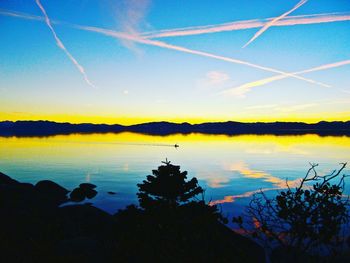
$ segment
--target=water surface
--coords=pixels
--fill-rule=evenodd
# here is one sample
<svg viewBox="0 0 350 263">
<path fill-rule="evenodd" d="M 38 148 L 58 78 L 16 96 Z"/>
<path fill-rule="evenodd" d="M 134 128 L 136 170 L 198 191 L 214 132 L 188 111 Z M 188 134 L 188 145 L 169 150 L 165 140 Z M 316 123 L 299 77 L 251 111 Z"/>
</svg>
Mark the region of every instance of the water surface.
<svg viewBox="0 0 350 263">
<path fill-rule="evenodd" d="M 205 196 L 207 200 L 220 205 L 224 214 L 239 213 L 254 192 L 261 189 L 274 193 L 275 189 L 285 187 L 286 177 L 291 183 L 303 176 L 309 167 L 309 162 L 319 163 L 318 170 L 320 174 L 328 173 L 339 166 L 339 162 L 350 162 L 350 137 L 341 136 L 337 137 L 329 136 L 323 137 L 316 135 L 282 136 L 264 135 L 242 135 L 236 136 L 192 134 L 188 135 L 152 136 L 130 133 L 117 134 L 63 135 L 42 138 L 34 137 L 28 138 L 0 137 L 0 171 L 20 181 L 34 183 L 40 180 L 47 179 L 52 180 L 71 190 L 83 182 L 90 182 L 97 185 L 99 194 L 92 202 L 97 206 L 109 212 L 114 212 L 132 203 L 137 203 L 137 188 L 136 184 L 140 182 L 167 158 L 174 164 L 181 165 L 182 170 L 187 170 L 190 177 L 194 176 L 198 178 L 201 186 L 206 189 Z M 108 191 L 117 192 L 109 196 Z M 179 143 L 179 148 L 172 147 Z M 345 171 L 350 174 L 349 170 Z"/>
</svg>

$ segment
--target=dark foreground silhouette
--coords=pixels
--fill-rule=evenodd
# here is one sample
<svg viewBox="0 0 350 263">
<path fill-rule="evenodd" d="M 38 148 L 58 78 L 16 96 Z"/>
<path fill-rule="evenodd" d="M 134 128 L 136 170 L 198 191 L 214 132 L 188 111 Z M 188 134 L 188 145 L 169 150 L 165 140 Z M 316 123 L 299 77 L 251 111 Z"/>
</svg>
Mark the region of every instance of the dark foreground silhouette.
<svg viewBox="0 0 350 263">
<path fill-rule="evenodd" d="M 182 172 L 179 167 L 166 161 L 138 184 L 139 206 L 131 205 L 113 215 L 107 213 L 89 204 L 73 204 L 96 197 L 98 187 L 89 183 L 82 183 L 76 188 L 70 191 L 51 181 L 45 180 L 35 184 L 21 183 L 0 172 L 0 204 L 1 220 L 0 243 L 0 262 L 199 262 L 265 262 L 265 258 L 272 262 L 286 263 L 305 262 L 350 262 L 349 243 L 349 199 L 344 198 L 344 186 L 346 175 L 342 174 L 346 164 L 342 164 L 341 168 L 328 175 L 318 175 L 314 164 L 303 179 L 294 187 L 287 185 L 286 190 L 269 199 L 262 191 L 253 197 L 243 216 L 233 218 L 234 222 L 240 226 L 240 231 L 253 239 L 238 234 L 225 226 L 227 219 L 223 217 L 216 207 L 208 205 L 204 200 L 204 190 L 199 186 L 196 178 L 187 179 L 187 171 Z"/>
<path fill-rule="evenodd" d="M 233 222 L 238 224 L 241 230 L 251 236 L 264 247 L 272 261 L 289 263 L 300 262 L 350 262 L 349 211 L 350 202 L 349 197 L 344 194 L 345 188 L 345 178 L 349 176 L 343 173 L 347 163 L 342 163 L 340 169 L 334 170 L 329 174 L 320 175 L 316 170 L 317 164 L 313 164 L 306 174 L 298 183 L 290 186 L 286 180 L 286 188 L 272 197 L 268 197 L 262 190 L 254 195 L 242 216 L 232 218 Z"/>
<path fill-rule="evenodd" d="M 114 215 L 109 214 L 89 204 L 61 205 L 70 202 L 78 202 L 93 198 L 97 193 L 95 185 L 85 183 L 70 192 L 52 181 L 41 181 L 34 185 L 20 182 L 0 173 L 0 202 L 1 220 L 0 243 L 0 262 L 260 262 L 264 262 L 264 251 L 259 245 L 247 238 L 237 234 L 223 224 L 226 222 L 215 206 L 208 206 L 200 197 L 204 190 L 199 186 L 196 177 L 187 181 L 187 172 L 181 172 L 179 167 L 166 162 L 138 185 L 140 207 L 132 205 Z"/>
<path fill-rule="evenodd" d="M 84 133 L 117 133 L 126 131 L 154 135 L 166 135 L 179 133 L 186 134 L 193 133 L 234 135 L 243 134 L 263 134 L 286 135 L 312 134 L 327 135 L 350 135 L 350 121 L 344 122 L 328 122 L 322 121 L 317 123 L 311 124 L 300 122 L 274 122 L 268 123 L 260 122 L 252 123 L 232 122 L 234 121 L 205 123 L 198 124 L 182 123 L 160 122 L 152 122 L 126 126 L 117 124 L 112 125 L 84 123 L 82 124 L 60 123 L 48 121 L 18 121 L 14 122 L 8 121 L 0 122 L 0 136 L 45 136 L 61 134 Z"/>
</svg>

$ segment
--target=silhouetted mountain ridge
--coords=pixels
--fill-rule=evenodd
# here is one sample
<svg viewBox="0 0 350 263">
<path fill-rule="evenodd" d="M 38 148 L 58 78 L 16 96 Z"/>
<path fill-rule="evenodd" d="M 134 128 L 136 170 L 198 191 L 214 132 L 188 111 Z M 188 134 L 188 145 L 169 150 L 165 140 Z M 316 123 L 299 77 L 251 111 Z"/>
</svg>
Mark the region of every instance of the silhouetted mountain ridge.
<svg viewBox="0 0 350 263">
<path fill-rule="evenodd" d="M 289 134 L 304 134 L 311 133 L 323 135 L 350 135 L 350 121 L 343 122 L 339 121 L 329 122 L 323 121 L 311 124 L 300 122 L 263 122 L 247 123 L 231 121 L 223 122 L 210 122 L 198 124 L 191 124 L 186 122 L 182 123 L 175 123 L 163 121 L 161 122 L 153 122 L 131 125 L 128 126 L 116 124 L 111 125 L 107 124 L 93 124 L 89 123 L 73 124 L 67 122 L 63 123 L 59 123 L 50 121 L 4 121 L 0 123 L 0 135 L 5 136 L 44 136 L 60 134 L 85 133 L 117 133 L 126 131 L 140 133 L 155 135 L 166 135 L 178 133 L 188 134 L 191 133 L 216 134 L 225 134 L 229 135 L 242 134 L 274 134 L 278 135 Z"/>
</svg>

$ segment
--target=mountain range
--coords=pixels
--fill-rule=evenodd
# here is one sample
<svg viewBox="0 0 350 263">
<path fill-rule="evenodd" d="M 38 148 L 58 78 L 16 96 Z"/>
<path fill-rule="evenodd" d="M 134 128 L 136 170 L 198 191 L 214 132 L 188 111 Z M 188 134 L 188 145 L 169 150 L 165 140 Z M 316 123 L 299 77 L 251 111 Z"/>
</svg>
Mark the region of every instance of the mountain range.
<svg viewBox="0 0 350 263">
<path fill-rule="evenodd" d="M 332 135 L 346 135 L 350 136 L 350 121 L 343 122 L 339 121 L 329 122 L 323 121 L 311 124 L 300 122 L 263 122 L 247 123 L 230 121 L 224 122 L 210 122 L 198 124 L 163 122 L 152 122 L 133 125 L 125 125 L 115 124 L 111 125 L 105 124 L 97 124 L 85 123 L 79 124 L 65 123 L 61 123 L 49 121 L 4 121 L 0 123 L 0 136 L 45 136 L 62 134 L 83 133 L 110 133 L 131 132 L 155 135 L 167 135 L 179 133 L 186 134 L 192 133 L 236 135 L 237 134 L 273 134 L 278 135 L 307 134 Z"/>
</svg>

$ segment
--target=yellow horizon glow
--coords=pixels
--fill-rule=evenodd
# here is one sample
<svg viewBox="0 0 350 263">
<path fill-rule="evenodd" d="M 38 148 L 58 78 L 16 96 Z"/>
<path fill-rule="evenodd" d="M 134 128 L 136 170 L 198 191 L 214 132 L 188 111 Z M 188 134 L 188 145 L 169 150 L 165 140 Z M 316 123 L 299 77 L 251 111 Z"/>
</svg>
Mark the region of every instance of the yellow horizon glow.
<svg viewBox="0 0 350 263">
<path fill-rule="evenodd" d="M 59 122 L 68 122 L 74 124 L 84 123 L 101 124 L 113 124 L 130 125 L 151 122 L 167 121 L 169 122 L 180 123 L 187 122 L 193 124 L 197 124 L 207 122 L 219 122 L 234 121 L 251 123 L 254 122 L 293 122 L 316 123 L 320 121 L 350 121 L 350 112 L 330 113 L 325 113 L 313 114 L 309 113 L 301 114 L 286 114 L 274 116 L 257 115 L 254 117 L 242 115 L 235 116 L 209 117 L 188 116 L 184 117 L 150 116 L 123 116 L 119 117 L 111 116 L 74 115 L 62 114 L 52 114 L 48 115 L 40 114 L 21 114 L 1 113 L 0 111 L 0 121 L 37 121 L 41 120 Z"/>
</svg>

